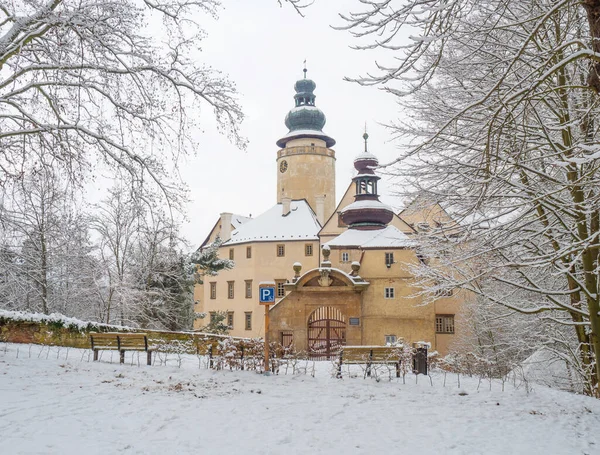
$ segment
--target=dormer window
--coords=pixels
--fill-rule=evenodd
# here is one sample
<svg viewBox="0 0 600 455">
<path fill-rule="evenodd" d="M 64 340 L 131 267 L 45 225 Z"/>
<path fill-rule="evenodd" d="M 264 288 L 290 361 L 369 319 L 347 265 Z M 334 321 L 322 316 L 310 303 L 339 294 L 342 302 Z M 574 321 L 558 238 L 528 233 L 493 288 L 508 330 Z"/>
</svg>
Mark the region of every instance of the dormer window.
<svg viewBox="0 0 600 455">
<path fill-rule="evenodd" d="M 385 264 L 387 268 L 390 268 L 394 262 L 394 257 L 393 252 L 386 252 L 385 255 Z"/>
</svg>

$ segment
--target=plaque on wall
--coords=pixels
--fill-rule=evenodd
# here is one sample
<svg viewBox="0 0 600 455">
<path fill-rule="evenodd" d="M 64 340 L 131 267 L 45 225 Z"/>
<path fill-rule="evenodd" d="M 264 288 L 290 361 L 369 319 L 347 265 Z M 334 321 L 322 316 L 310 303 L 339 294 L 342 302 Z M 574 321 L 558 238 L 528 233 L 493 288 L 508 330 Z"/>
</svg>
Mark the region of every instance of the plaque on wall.
<svg viewBox="0 0 600 455">
<path fill-rule="evenodd" d="M 360 319 L 358 318 L 349 318 L 349 325 L 352 326 L 359 326 L 360 324 Z"/>
</svg>

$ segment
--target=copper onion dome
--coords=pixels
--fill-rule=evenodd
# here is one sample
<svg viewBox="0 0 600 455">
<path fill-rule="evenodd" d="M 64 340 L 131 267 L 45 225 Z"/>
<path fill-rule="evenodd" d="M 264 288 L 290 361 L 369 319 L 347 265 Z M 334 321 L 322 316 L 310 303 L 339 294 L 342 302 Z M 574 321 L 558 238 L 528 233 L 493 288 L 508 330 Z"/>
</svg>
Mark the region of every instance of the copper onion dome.
<svg viewBox="0 0 600 455">
<path fill-rule="evenodd" d="M 306 79 L 306 67 L 304 70 L 304 78 L 297 81 L 294 86 L 296 93 L 294 96 L 295 102 L 295 107 L 290 110 L 286 116 L 285 120 L 285 124 L 289 131 L 285 136 L 277 141 L 277 145 L 282 148 L 292 139 L 305 138 L 314 138 L 324 140 L 327 147 L 331 147 L 335 144 L 335 140 L 325 134 L 322 130 L 326 122 L 325 114 L 315 106 L 315 96 L 314 91 L 316 87 L 316 83 L 310 79 Z"/>
<path fill-rule="evenodd" d="M 384 228 L 393 219 L 394 213 L 390 207 L 380 202 L 377 192 L 377 183 L 381 178 L 375 174 L 374 168 L 378 167 L 378 161 L 376 157 L 368 151 L 367 146 L 368 134 L 366 132 L 363 136 L 365 143 L 365 150 L 354 161 L 354 166 L 358 173 L 353 179 L 356 185 L 355 201 L 341 210 L 341 215 L 342 221 L 352 229 L 368 230 Z"/>
</svg>

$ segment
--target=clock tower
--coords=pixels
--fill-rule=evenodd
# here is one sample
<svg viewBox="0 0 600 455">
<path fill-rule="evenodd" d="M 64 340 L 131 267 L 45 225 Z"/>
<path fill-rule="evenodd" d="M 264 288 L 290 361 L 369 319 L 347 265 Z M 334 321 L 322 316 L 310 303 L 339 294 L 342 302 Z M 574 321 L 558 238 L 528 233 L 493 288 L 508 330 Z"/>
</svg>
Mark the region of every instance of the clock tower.
<svg viewBox="0 0 600 455">
<path fill-rule="evenodd" d="M 335 140 L 327 135 L 322 131 L 327 119 L 322 111 L 315 106 L 315 82 L 306 78 L 306 68 L 304 68 L 304 77 L 295 83 L 295 107 L 290 110 L 285 119 L 285 125 L 289 130 L 287 134 L 277 141 L 277 145 L 280 149 L 277 154 L 277 202 L 281 204 L 282 198 L 299 199 L 306 199 L 322 226 L 332 214 L 336 207 L 335 188 L 335 151 L 331 149 L 335 144 Z"/>
</svg>

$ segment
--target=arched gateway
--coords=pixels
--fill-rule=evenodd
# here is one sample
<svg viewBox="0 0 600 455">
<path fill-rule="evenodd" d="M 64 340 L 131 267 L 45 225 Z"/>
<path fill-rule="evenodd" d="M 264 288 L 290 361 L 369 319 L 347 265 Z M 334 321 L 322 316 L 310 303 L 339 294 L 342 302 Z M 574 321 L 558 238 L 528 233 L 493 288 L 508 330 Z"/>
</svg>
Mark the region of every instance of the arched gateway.
<svg viewBox="0 0 600 455">
<path fill-rule="evenodd" d="M 309 354 L 312 358 L 323 359 L 329 359 L 338 354 L 340 348 L 346 344 L 346 323 L 344 315 L 337 308 L 331 307 L 320 307 L 311 313 L 308 319 L 308 350 Z"/>
</svg>

